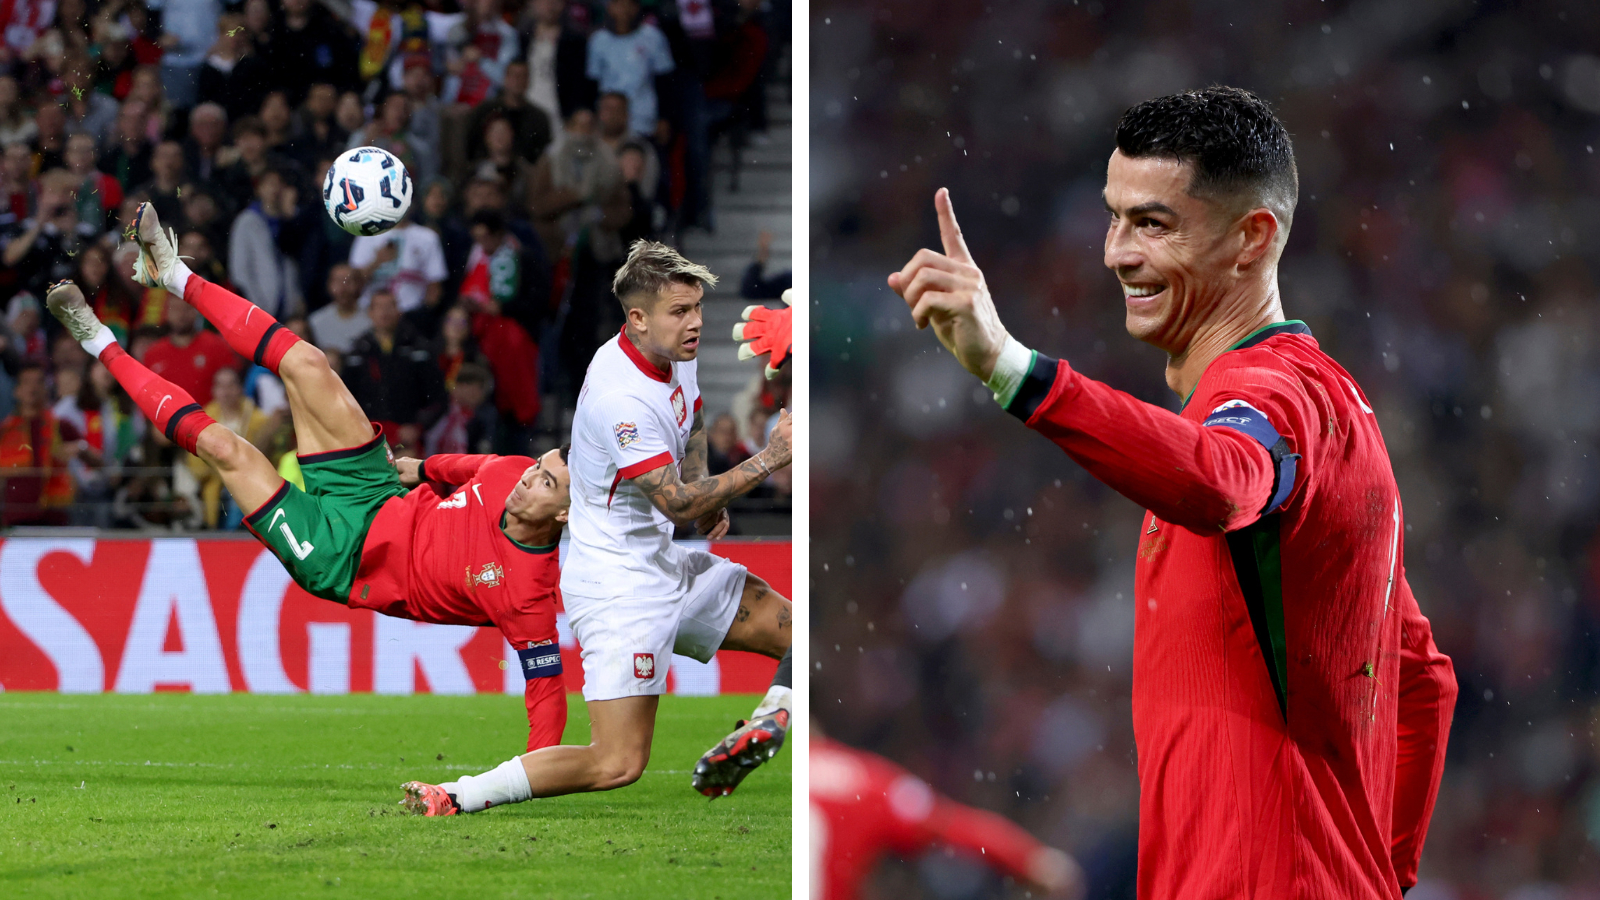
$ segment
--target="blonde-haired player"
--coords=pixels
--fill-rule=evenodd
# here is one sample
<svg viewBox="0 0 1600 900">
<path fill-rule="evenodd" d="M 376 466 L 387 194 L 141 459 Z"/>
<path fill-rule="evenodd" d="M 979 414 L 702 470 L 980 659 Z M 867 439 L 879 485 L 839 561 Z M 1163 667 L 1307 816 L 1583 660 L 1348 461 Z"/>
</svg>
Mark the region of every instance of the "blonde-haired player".
<svg viewBox="0 0 1600 900">
<path fill-rule="evenodd" d="M 622 332 L 595 352 L 575 410 L 569 465 L 572 503 L 561 586 L 573 634 L 581 646 L 592 739 L 588 745 L 548 747 L 508 761 L 490 772 L 441 785 L 408 784 L 408 807 L 425 815 L 450 815 L 528 799 L 623 787 L 639 779 L 649 758 L 657 708 L 672 653 L 708 662 L 719 649 L 748 651 L 783 659 L 791 648 L 791 603 L 738 563 L 672 542 L 673 527 L 694 524 L 711 539 L 727 533 L 727 505 L 791 462 L 791 419 L 783 412 L 764 450 L 721 475 L 707 476 L 707 447 L 695 365 L 701 337 L 703 293 L 717 278 L 664 244 L 639 240 L 614 278 L 613 289 L 627 316 Z M 750 721 L 731 737 L 736 750 L 698 780 L 712 797 L 730 792 L 749 770 L 775 754 L 789 726 L 788 666 L 780 665 L 778 680 Z"/>
</svg>

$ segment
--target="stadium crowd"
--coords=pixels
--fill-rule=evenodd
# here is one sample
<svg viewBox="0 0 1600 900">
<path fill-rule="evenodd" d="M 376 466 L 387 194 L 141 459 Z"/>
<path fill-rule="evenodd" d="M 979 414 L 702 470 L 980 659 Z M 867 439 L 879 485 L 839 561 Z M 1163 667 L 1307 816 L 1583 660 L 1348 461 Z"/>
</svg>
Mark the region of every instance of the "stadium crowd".
<svg viewBox="0 0 1600 900">
<path fill-rule="evenodd" d="M 609 283 L 629 244 L 640 237 L 674 241 L 688 228 L 711 229 L 710 149 L 721 138 L 735 147 L 766 125 L 765 88 L 788 29 L 788 7 L 755 0 L 75 0 L 16 0 L 0 12 L 0 222 L 0 469 L 23 470 L 1 479 L 0 526 L 61 524 L 162 528 L 237 528 L 241 514 L 206 467 L 153 432 L 117 384 L 40 308 L 47 284 L 70 276 L 128 350 L 294 474 L 293 432 L 281 383 L 239 357 L 180 298 L 131 280 L 135 246 L 121 235 L 139 202 L 150 200 L 195 272 L 240 293 L 325 351 L 371 419 L 384 425 L 397 456 L 447 452 L 523 453 L 560 442 L 589 358 L 623 323 Z M 353 238 L 323 212 L 323 176 L 342 150 L 366 144 L 386 148 L 407 164 L 415 187 L 407 219 L 385 235 Z M 741 459 L 765 437 L 754 414 L 713 424 L 714 460 Z"/>
<path fill-rule="evenodd" d="M 813 708 L 834 737 L 887 754 L 956 798 L 1006 813 L 1085 863 L 1093 898 L 1132 897 L 1138 798 L 1130 709 L 1134 558 L 1141 512 L 1007 416 L 910 318 L 883 281 L 918 246 L 938 247 L 931 196 L 946 185 L 1011 333 L 1093 377 L 1173 410 L 1160 353 L 1126 336 L 1116 278 L 1101 265 L 1105 218 L 1100 196 L 1117 116 L 1148 97 L 1220 82 L 1253 89 L 1274 103 L 1296 140 L 1301 198 L 1281 270 L 1284 305 L 1361 384 L 1379 415 L 1406 507 L 1406 574 L 1461 682 L 1449 757 L 1413 900 L 1575 900 L 1600 896 L 1600 412 L 1600 249 L 1591 226 L 1600 202 L 1600 6 L 1578 3 L 1176 0 L 1160 3 L 1026 2 L 946 8 L 903 3 L 867 7 L 830 0 L 813 6 L 813 509 Z M 881 874 L 882 896 L 993 897 L 982 871 L 937 855 Z"/>
</svg>

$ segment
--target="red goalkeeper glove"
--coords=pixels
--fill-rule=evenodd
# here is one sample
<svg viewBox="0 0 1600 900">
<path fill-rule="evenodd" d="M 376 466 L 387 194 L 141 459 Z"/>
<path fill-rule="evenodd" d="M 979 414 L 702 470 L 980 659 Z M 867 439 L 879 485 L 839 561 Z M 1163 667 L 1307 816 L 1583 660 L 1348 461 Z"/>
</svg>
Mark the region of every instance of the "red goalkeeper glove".
<svg viewBox="0 0 1600 900">
<path fill-rule="evenodd" d="M 748 306 L 741 315 L 745 321 L 734 326 L 733 339 L 740 343 L 737 356 L 741 361 L 770 353 L 764 373 L 769 380 L 775 378 L 782 365 L 788 361 L 791 351 L 792 307 L 791 290 L 784 290 L 781 300 L 787 305 L 782 309 L 772 309 L 757 305 Z"/>
</svg>

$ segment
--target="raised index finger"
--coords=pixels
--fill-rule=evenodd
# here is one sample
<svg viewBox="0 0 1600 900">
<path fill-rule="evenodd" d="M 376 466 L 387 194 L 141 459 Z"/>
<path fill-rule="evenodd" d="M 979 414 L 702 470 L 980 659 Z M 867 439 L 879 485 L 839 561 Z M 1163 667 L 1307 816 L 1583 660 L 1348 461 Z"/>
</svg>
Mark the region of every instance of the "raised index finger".
<svg viewBox="0 0 1600 900">
<path fill-rule="evenodd" d="M 935 203 L 942 243 L 946 256 L 971 264 L 972 259 L 955 216 L 948 189 L 942 188 L 936 192 Z"/>
</svg>

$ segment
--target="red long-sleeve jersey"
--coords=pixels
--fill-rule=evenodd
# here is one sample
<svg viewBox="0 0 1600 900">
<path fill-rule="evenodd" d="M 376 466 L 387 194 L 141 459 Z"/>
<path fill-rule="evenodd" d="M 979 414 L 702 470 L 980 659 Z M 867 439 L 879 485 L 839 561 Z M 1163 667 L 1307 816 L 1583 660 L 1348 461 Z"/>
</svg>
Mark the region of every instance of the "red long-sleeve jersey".
<svg viewBox="0 0 1600 900">
<path fill-rule="evenodd" d="M 884 758 L 814 735 L 810 743 L 810 773 L 812 885 L 813 900 L 855 900 L 863 883 L 887 854 L 910 855 L 941 845 L 962 852 L 1020 880 L 1028 880 L 1040 856 L 1052 851 L 1018 826 L 994 813 L 970 808 L 935 793 L 925 782 Z"/>
<path fill-rule="evenodd" d="M 1456 686 L 1450 659 L 1438 651 L 1404 576 L 1402 507 L 1382 436 L 1367 399 L 1345 371 L 1321 351 L 1303 322 L 1286 322 L 1258 331 L 1212 362 L 1179 415 L 1145 404 L 1041 355 L 1009 408 L 1105 483 L 1148 509 L 1136 560 L 1133 712 L 1141 790 L 1138 892 L 1139 898 L 1395 898 L 1414 881 L 1442 769 Z"/>
<path fill-rule="evenodd" d="M 497 627 L 517 652 L 524 669 L 530 750 L 560 743 L 567 712 L 556 622 L 560 578 L 558 546 L 533 547 L 516 543 L 504 532 L 505 501 L 526 470 L 538 462 L 528 457 L 448 454 L 431 456 L 423 463 L 428 482 L 384 504 L 371 524 L 348 601 L 351 607 L 372 609 L 387 615 L 430 623 Z"/>
</svg>

